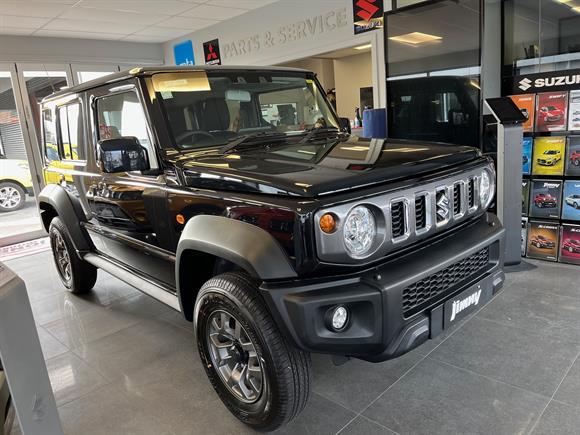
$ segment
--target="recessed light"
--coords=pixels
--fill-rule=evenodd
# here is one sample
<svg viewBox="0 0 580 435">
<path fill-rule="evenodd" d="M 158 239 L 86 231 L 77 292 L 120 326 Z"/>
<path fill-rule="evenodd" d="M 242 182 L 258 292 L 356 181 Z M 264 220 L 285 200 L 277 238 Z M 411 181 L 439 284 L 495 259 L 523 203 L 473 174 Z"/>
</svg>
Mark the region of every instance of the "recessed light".
<svg viewBox="0 0 580 435">
<path fill-rule="evenodd" d="M 363 50 L 368 49 L 372 47 L 372 44 L 368 43 L 370 44 L 361 45 L 361 46 L 354 47 L 355 50 Z"/>
<path fill-rule="evenodd" d="M 442 39 L 442 37 L 419 32 L 413 32 L 406 34 L 397 36 L 389 37 L 389 39 L 396 42 L 405 43 L 409 44 L 416 45 L 424 43 L 438 41 Z"/>
</svg>

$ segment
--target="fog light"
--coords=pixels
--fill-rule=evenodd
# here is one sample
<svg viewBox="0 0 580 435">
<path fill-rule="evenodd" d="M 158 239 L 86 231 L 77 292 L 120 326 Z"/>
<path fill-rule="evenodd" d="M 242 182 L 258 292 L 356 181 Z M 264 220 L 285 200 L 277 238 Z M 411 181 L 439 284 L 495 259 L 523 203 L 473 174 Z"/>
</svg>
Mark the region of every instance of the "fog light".
<svg viewBox="0 0 580 435">
<path fill-rule="evenodd" d="M 349 320 L 349 314 L 348 310 L 345 306 L 339 305 L 329 310 L 327 317 L 327 323 L 331 330 L 338 332 L 344 330 L 348 324 Z"/>
</svg>

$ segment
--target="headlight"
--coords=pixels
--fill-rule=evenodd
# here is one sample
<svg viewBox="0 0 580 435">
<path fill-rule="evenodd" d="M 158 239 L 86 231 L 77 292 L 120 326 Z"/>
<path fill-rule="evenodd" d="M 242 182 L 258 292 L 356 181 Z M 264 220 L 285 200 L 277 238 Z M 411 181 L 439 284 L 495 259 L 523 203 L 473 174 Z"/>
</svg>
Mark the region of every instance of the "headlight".
<svg viewBox="0 0 580 435">
<path fill-rule="evenodd" d="M 488 169 L 484 169 L 481 175 L 480 180 L 479 192 L 480 194 L 480 203 L 483 209 L 487 209 L 491 203 L 494 195 L 495 187 L 495 175 L 492 170 Z"/>
<path fill-rule="evenodd" d="M 343 231 L 344 243 L 349 254 L 353 257 L 359 257 L 369 252 L 373 244 L 376 234 L 376 221 L 370 209 L 364 206 L 357 206 L 350 211 L 344 222 L 344 227 Z"/>
</svg>

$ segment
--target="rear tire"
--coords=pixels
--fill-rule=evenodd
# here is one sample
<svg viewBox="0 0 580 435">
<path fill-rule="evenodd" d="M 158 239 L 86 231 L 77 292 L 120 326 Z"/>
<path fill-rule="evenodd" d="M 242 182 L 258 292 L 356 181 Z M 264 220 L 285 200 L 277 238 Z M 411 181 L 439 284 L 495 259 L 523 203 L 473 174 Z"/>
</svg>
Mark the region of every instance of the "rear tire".
<svg viewBox="0 0 580 435">
<path fill-rule="evenodd" d="M 59 217 L 55 217 L 52 221 L 49 228 L 49 237 L 55 263 L 59 276 L 63 284 L 71 293 L 80 294 L 90 292 L 96 283 L 97 275 L 97 268 L 81 259 L 75 250 L 67 230 L 63 223 Z"/>
<path fill-rule="evenodd" d="M 0 182 L 0 212 L 7 212 L 16 211 L 22 208 L 26 201 L 26 193 L 24 189 L 19 185 L 14 183 L 8 182 Z"/>
<path fill-rule="evenodd" d="M 217 394 L 232 414 L 244 423 L 259 431 L 272 431 L 287 423 L 302 411 L 308 399 L 310 386 L 310 354 L 296 348 L 286 340 L 277 327 L 259 293 L 257 283 L 245 274 L 238 272 L 228 272 L 211 279 L 200 290 L 195 306 L 195 327 L 199 354 L 207 374 Z"/>
</svg>

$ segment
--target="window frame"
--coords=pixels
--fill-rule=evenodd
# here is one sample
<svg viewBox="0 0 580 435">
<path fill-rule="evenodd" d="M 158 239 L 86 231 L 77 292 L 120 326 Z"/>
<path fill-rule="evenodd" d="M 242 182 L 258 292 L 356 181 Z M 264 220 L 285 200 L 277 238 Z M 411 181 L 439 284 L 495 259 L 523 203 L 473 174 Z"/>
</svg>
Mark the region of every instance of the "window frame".
<svg viewBox="0 0 580 435">
<path fill-rule="evenodd" d="M 147 137 L 151 146 L 151 150 L 154 154 L 152 158 L 147 148 L 149 162 L 151 171 L 158 171 L 161 167 L 160 160 L 157 151 L 157 145 L 153 138 L 152 130 L 150 125 L 149 120 L 143 99 L 142 99 L 138 88 L 135 83 L 123 82 L 114 83 L 112 87 L 101 88 L 96 90 L 96 94 L 91 95 L 90 100 L 91 116 L 93 129 L 92 136 L 94 141 L 93 150 L 96 162 L 98 162 L 97 145 L 100 140 L 99 107 L 99 101 L 106 98 L 129 93 L 135 94 L 140 105 L 145 123 Z M 141 176 L 150 176 L 155 177 L 155 175 L 145 174 L 139 171 L 126 172 L 129 174 L 138 174 Z"/>
<path fill-rule="evenodd" d="M 86 164 L 87 160 L 86 143 L 86 130 L 87 126 L 85 122 L 84 111 L 84 104 L 81 97 L 79 97 L 60 104 L 56 104 L 54 108 L 54 112 L 56 129 L 57 149 L 59 156 L 61 162 L 77 164 Z M 78 126 L 82 126 L 82 130 L 79 135 L 77 130 L 77 141 L 80 137 L 83 143 L 77 144 L 77 159 L 65 157 L 64 149 L 62 139 L 62 132 L 60 114 L 60 109 L 66 109 L 67 123 L 67 129 L 69 140 L 71 142 L 70 131 L 70 123 L 68 110 L 68 106 L 74 105 L 78 105 L 78 115 L 77 124 L 80 120 Z M 72 144 L 68 143 L 69 147 L 72 155 Z"/>
</svg>

